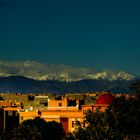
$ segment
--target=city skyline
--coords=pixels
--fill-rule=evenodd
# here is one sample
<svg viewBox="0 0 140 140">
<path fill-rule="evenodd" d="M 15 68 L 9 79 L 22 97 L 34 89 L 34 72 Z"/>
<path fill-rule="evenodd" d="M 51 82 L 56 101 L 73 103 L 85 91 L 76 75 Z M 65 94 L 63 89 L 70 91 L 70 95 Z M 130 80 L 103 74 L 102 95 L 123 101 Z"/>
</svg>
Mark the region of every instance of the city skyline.
<svg viewBox="0 0 140 140">
<path fill-rule="evenodd" d="M 9 0 L 1 0 L 0 3 L 0 60 L 9 60 L 14 61 L 29 60 L 43 62 L 51 64 L 62 64 L 80 67 L 93 67 L 96 69 L 105 69 L 107 68 L 115 70 L 122 70 L 135 73 L 140 75 L 140 66 L 139 62 L 140 56 L 139 54 L 140 50 L 140 26 L 139 28 L 140 22 L 140 2 L 136 0 L 127 0 L 129 1 L 120 0 L 110 1 L 112 0 L 105 1 L 101 0 L 97 1 L 90 0 L 86 1 L 82 0 L 61 1 L 30 0 L 31 1 L 23 0 L 20 1 L 16 0 L 11 1 Z"/>
</svg>

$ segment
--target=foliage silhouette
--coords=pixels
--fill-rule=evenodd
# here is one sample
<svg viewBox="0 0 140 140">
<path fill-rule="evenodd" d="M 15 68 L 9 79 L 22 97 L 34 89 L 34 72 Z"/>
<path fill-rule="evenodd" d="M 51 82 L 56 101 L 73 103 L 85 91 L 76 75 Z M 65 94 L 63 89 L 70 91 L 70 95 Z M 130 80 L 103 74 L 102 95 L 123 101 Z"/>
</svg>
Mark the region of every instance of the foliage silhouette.
<svg viewBox="0 0 140 140">
<path fill-rule="evenodd" d="M 133 98 L 131 98 L 127 100 L 123 97 L 119 98 L 117 98 L 113 104 L 104 112 L 100 112 L 99 110 L 96 110 L 96 112 L 89 111 L 86 113 L 85 120 L 86 126 L 84 129 L 81 124 L 78 128 L 73 134 L 75 137 L 75 139 L 82 140 L 115 140 L 113 139 L 120 140 L 137 140 L 140 133 L 140 118 L 139 120 L 140 112 L 140 108 L 139 110 L 140 105 L 140 101 Z"/>
<path fill-rule="evenodd" d="M 38 117 L 32 120 L 27 120 L 23 122 L 16 127 L 13 128 L 10 132 L 6 134 L 5 139 L 6 140 L 10 140 L 8 139 L 13 140 L 62 140 L 65 135 L 64 132 L 63 128 L 61 124 L 54 121 L 50 122 L 46 122 L 45 120 Z"/>
</svg>

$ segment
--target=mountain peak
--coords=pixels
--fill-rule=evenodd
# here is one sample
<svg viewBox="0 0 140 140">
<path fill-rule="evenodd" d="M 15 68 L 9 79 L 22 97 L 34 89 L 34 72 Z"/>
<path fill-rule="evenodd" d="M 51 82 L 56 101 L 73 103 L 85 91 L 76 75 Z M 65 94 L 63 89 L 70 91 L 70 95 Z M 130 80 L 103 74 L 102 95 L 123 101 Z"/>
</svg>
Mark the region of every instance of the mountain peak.
<svg viewBox="0 0 140 140">
<path fill-rule="evenodd" d="M 34 61 L 11 61 L 13 62 L 7 61 L 0 61 L 0 75 L 1 77 L 12 76 L 23 76 L 37 80 L 57 80 L 70 82 L 71 81 L 76 81 L 86 79 L 98 79 L 117 80 L 134 80 L 135 78 L 135 76 L 124 71 L 116 72 L 110 70 L 96 71 L 95 69 L 91 68 L 79 68 L 70 66 L 62 65 L 50 65 L 46 63 L 42 63 Z"/>
</svg>

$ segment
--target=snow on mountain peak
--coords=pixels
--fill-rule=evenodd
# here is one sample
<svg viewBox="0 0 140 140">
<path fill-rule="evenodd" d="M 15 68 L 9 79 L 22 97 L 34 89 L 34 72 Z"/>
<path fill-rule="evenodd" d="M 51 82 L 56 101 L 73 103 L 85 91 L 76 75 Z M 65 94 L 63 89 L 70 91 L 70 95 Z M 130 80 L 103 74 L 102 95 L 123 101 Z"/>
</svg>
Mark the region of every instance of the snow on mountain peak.
<svg viewBox="0 0 140 140">
<path fill-rule="evenodd" d="M 136 79 L 134 78 L 136 77 L 123 71 L 122 71 L 118 73 L 117 74 L 118 79 L 133 80 Z"/>
<path fill-rule="evenodd" d="M 114 72 L 105 70 L 98 72 L 94 70 L 96 69 L 90 68 L 78 68 L 70 66 L 62 65 L 49 65 L 45 63 L 41 63 L 33 61 L 15 61 L 11 62 L 7 61 L 0 61 L 0 75 L 1 77 L 5 76 L 9 76 L 14 75 L 12 76 L 18 75 L 27 77 L 38 80 L 54 80 L 67 81 L 67 82 L 80 80 L 85 79 L 98 79 L 117 80 L 134 80 L 135 78 L 135 76 L 130 74 L 123 71 L 119 72 Z"/>
</svg>

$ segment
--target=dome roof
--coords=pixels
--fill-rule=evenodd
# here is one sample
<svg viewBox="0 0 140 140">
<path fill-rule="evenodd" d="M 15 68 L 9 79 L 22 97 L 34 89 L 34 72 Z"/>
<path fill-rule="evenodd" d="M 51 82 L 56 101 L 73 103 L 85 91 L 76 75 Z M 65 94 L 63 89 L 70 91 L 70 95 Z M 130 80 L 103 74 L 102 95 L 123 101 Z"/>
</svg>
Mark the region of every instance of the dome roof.
<svg viewBox="0 0 140 140">
<path fill-rule="evenodd" d="M 112 104 L 112 103 L 114 100 L 114 96 L 112 94 L 108 93 L 102 93 L 104 94 L 100 94 L 95 104 L 96 105 L 101 104 L 108 105 Z"/>
</svg>

